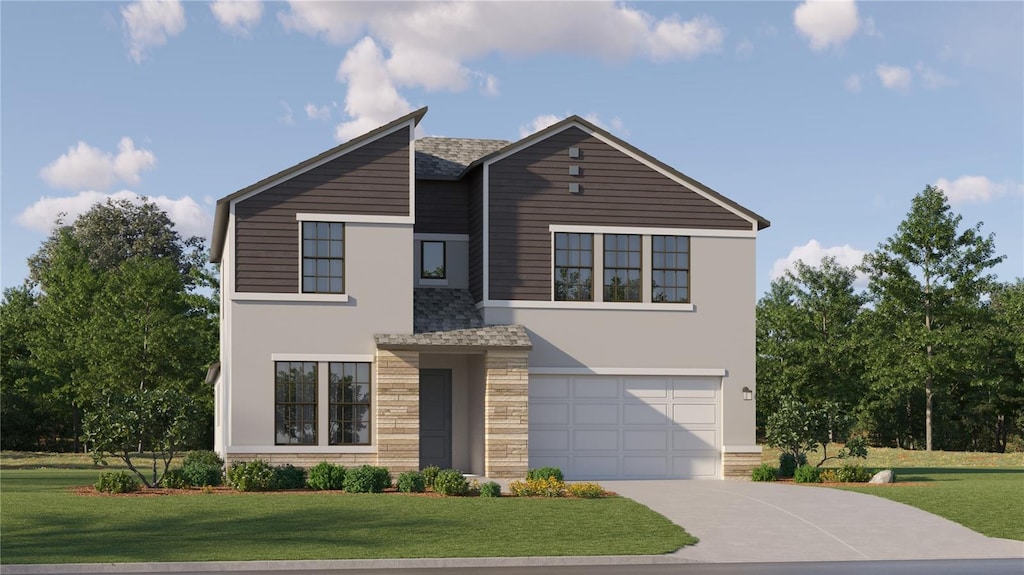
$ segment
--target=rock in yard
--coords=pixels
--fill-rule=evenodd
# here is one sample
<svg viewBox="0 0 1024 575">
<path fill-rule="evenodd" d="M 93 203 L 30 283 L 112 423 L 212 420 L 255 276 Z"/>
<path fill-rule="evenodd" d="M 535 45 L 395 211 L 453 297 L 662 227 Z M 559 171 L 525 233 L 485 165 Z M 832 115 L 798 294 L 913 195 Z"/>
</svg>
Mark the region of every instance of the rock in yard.
<svg viewBox="0 0 1024 575">
<path fill-rule="evenodd" d="M 884 470 L 877 473 L 870 479 L 869 484 L 885 484 L 894 482 L 894 472 L 891 470 Z"/>
</svg>

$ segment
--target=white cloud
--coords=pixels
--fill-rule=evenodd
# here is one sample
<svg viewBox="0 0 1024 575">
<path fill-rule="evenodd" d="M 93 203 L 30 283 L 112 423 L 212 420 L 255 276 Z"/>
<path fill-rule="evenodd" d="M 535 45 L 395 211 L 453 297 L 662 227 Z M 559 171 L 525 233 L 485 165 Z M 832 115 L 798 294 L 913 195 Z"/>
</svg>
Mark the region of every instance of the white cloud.
<svg viewBox="0 0 1024 575">
<path fill-rule="evenodd" d="M 284 112 L 279 118 L 282 123 L 289 126 L 294 125 L 294 120 L 293 111 L 291 107 L 287 102 L 283 100 L 279 102 Z"/>
<path fill-rule="evenodd" d="M 137 64 L 145 58 L 147 48 L 165 45 L 169 39 L 181 33 L 186 27 L 184 8 L 179 0 L 144 0 L 122 7 L 121 12 L 125 29 L 128 37 L 129 55 Z"/>
<path fill-rule="evenodd" d="M 858 29 L 859 23 L 857 7 L 853 0 L 806 0 L 795 9 L 793 17 L 794 23 L 799 32 L 809 39 L 811 48 L 815 50 L 822 50 L 832 46 L 838 47 L 851 38 Z"/>
<path fill-rule="evenodd" d="M 210 4 L 211 11 L 222 28 L 231 33 L 243 36 L 248 36 L 253 28 L 260 23 L 263 12 L 263 7 L 261 2 L 254 0 L 217 0 Z"/>
<path fill-rule="evenodd" d="M 918 62 L 915 68 L 918 76 L 920 77 L 922 86 L 927 89 L 933 90 L 954 85 L 955 81 L 927 66 L 922 62 Z"/>
<path fill-rule="evenodd" d="M 873 17 L 868 17 L 864 20 L 863 33 L 867 36 L 872 37 L 876 37 L 880 38 L 884 36 L 883 35 L 876 25 L 875 21 Z"/>
<path fill-rule="evenodd" d="M 519 137 L 522 138 L 537 132 L 562 120 L 567 117 L 572 115 L 570 112 L 562 116 L 557 116 L 553 114 L 542 114 L 537 116 L 525 124 L 521 125 L 519 129 Z M 617 117 L 612 118 L 607 124 L 595 113 L 591 113 L 581 116 L 583 119 L 603 129 L 619 134 L 624 134 L 627 132 L 623 121 Z"/>
<path fill-rule="evenodd" d="M 613 2 L 533 3 L 487 2 L 426 2 L 402 4 L 400 9 L 389 3 L 349 2 L 291 2 L 288 10 L 278 15 L 285 28 L 340 44 L 356 43 L 348 50 L 338 70 L 338 80 L 347 84 L 345 111 L 349 119 L 337 126 L 336 136 L 343 140 L 384 123 L 413 108 L 399 93 L 400 88 L 459 91 L 478 85 L 484 94 L 497 94 L 498 79 L 485 71 L 471 68 L 470 63 L 496 53 L 522 57 L 554 52 L 571 53 L 614 59 L 642 58 L 658 61 L 688 60 L 721 49 L 726 31 L 708 16 L 696 16 L 686 21 L 675 15 L 659 19 L 639 9 Z"/>
<path fill-rule="evenodd" d="M 940 178 L 935 182 L 934 186 L 944 191 L 947 198 L 952 205 L 968 203 L 980 203 L 987 202 L 1008 193 L 1024 194 L 1024 184 L 1016 184 L 1010 181 L 1001 183 L 995 182 L 984 176 L 962 176 L 952 181 L 945 178 Z"/>
<path fill-rule="evenodd" d="M 312 120 L 328 120 L 331 116 L 332 111 L 330 106 L 325 104 L 325 105 L 319 107 L 312 103 L 307 103 L 304 109 L 308 118 Z"/>
<path fill-rule="evenodd" d="M 116 155 L 101 150 L 81 141 L 40 171 L 40 176 L 53 187 L 73 190 L 94 189 L 105 190 L 119 182 L 135 185 L 140 182 L 140 171 L 152 169 L 156 163 L 156 158 L 152 151 L 141 149 L 136 149 L 131 138 L 123 137 L 118 144 L 118 151 Z"/>
<path fill-rule="evenodd" d="M 912 72 L 907 68 L 899 66 L 893 66 L 885 64 L 879 64 L 876 68 L 876 73 L 883 86 L 889 89 L 900 91 L 906 91 L 910 88 L 912 81 Z"/>
<path fill-rule="evenodd" d="M 84 191 L 72 196 L 58 197 L 43 197 L 28 207 L 16 217 L 16 222 L 24 227 L 49 234 L 62 214 L 64 223 L 71 223 L 80 215 L 86 212 L 95 204 L 105 202 L 109 199 L 130 201 L 140 204 L 144 197 L 127 190 L 109 194 L 96 191 Z M 208 238 L 212 228 L 212 219 L 208 211 L 204 209 L 188 195 L 176 200 L 164 196 L 148 198 L 166 212 L 179 233 L 185 237 L 196 235 Z"/>
<path fill-rule="evenodd" d="M 850 74 L 844 81 L 844 88 L 848 91 L 852 92 L 857 93 L 861 92 L 862 88 L 862 83 L 861 78 L 859 74 Z"/>
<path fill-rule="evenodd" d="M 736 45 L 735 50 L 737 57 L 741 59 L 745 59 L 750 57 L 754 51 L 754 45 L 749 39 L 745 39 Z"/>
<path fill-rule="evenodd" d="M 820 266 L 822 261 L 825 257 L 833 257 L 838 264 L 848 268 L 860 265 L 866 252 L 852 247 L 848 244 L 840 246 L 824 247 L 816 239 L 811 239 L 805 245 L 793 247 L 788 255 L 784 258 L 778 259 L 774 262 L 771 273 L 771 279 L 776 279 L 784 275 L 786 271 L 793 271 L 796 260 L 811 266 Z M 867 286 L 867 277 L 858 271 L 854 286 L 862 288 Z"/>
</svg>

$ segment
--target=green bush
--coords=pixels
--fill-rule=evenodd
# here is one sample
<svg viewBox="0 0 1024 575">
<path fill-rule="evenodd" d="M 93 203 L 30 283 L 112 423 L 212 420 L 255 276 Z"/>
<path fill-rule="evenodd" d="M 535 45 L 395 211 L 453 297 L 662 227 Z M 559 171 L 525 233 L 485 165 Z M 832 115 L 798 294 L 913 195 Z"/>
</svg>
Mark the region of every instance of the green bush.
<svg viewBox="0 0 1024 575">
<path fill-rule="evenodd" d="M 216 452 L 206 450 L 192 451 L 185 457 L 182 467 L 182 471 L 185 479 L 189 485 L 200 487 L 205 486 L 220 486 L 223 480 L 224 462 Z"/>
<path fill-rule="evenodd" d="M 542 467 L 529 470 L 525 479 L 548 479 L 552 477 L 556 478 L 559 482 L 564 482 L 564 477 L 562 471 L 556 467 Z"/>
<path fill-rule="evenodd" d="M 368 465 L 363 465 L 346 471 L 344 482 L 344 490 L 353 493 L 379 493 L 391 486 L 391 479 L 389 470 L 384 467 L 379 467 Z"/>
<path fill-rule="evenodd" d="M 821 482 L 821 470 L 815 466 L 805 464 L 800 466 L 794 471 L 794 483 L 816 483 Z"/>
<path fill-rule="evenodd" d="M 275 488 L 275 469 L 263 460 L 257 459 L 251 461 L 234 463 L 227 469 L 227 479 L 229 486 L 237 490 L 245 492 L 254 491 L 267 491 Z"/>
<path fill-rule="evenodd" d="M 102 472 L 94 486 L 99 491 L 109 493 L 125 493 L 137 491 L 141 488 L 138 479 L 133 475 L 125 471 L 120 471 L 116 472 Z"/>
<path fill-rule="evenodd" d="M 479 490 L 481 497 L 501 497 L 501 487 L 498 483 L 491 481 L 481 484 Z"/>
<path fill-rule="evenodd" d="M 190 485 L 184 474 L 183 469 L 179 468 L 168 470 L 160 482 L 160 487 L 171 489 L 184 489 L 189 487 Z"/>
<path fill-rule="evenodd" d="M 757 482 L 772 482 L 776 481 L 778 476 L 781 475 L 781 471 L 777 469 L 768 463 L 764 463 L 752 470 L 751 480 Z"/>
<path fill-rule="evenodd" d="M 792 478 L 795 470 L 798 466 L 807 464 L 807 460 L 806 455 L 801 453 L 798 459 L 790 452 L 782 452 L 779 457 L 778 477 L 783 478 Z"/>
<path fill-rule="evenodd" d="M 604 496 L 604 489 L 600 484 L 591 482 L 582 482 L 580 483 L 573 483 L 566 485 L 566 491 L 568 495 L 580 498 L 596 498 Z"/>
<path fill-rule="evenodd" d="M 434 486 L 434 481 L 438 474 L 441 470 L 438 466 L 432 465 L 423 468 L 422 471 L 424 478 L 425 482 L 425 486 L 432 489 Z"/>
<path fill-rule="evenodd" d="M 301 489 L 306 487 L 306 473 L 304 469 L 288 464 L 274 467 L 274 480 L 273 489 L 279 489 L 283 490 L 288 489 Z"/>
<path fill-rule="evenodd" d="M 326 461 L 322 461 L 308 470 L 307 485 L 311 488 L 317 490 L 342 490 L 344 487 L 344 482 L 346 474 L 346 468 L 342 466 L 333 464 Z"/>
<path fill-rule="evenodd" d="M 416 471 L 408 471 L 399 475 L 397 479 L 397 487 L 400 492 L 413 493 L 421 493 L 425 491 L 425 481 L 423 473 Z"/>
<path fill-rule="evenodd" d="M 836 470 L 836 476 L 837 482 L 844 482 L 865 483 L 869 481 L 873 475 L 870 470 L 856 464 L 847 464 Z"/>
<path fill-rule="evenodd" d="M 468 482 L 459 470 L 451 469 L 445 469 L 439 471 L 434 481 L 433 491 L 437 493 L 448 496 L 461 496 L 466 495 L 469 489 Z"/>
</svg>

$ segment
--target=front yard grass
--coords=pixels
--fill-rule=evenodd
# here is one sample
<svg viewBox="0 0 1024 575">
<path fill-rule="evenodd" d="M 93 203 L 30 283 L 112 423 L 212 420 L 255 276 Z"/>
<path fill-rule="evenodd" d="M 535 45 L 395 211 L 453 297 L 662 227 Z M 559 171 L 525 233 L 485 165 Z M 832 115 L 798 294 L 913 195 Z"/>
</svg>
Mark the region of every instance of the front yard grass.
<svg viewBox="0 0 1024 575">
<path fill-rule="evenodd" d="M 97 479 L 98 469 L 1 469 L 0 474 L 0 560 L 3 564 L 261 560 L 344 559 L 455 557 L 664 554 L 697 541 L 681 528 L 636 502 L 618 497 L 599 499 L 448 498 L 398 495 L 367 495 L 317 492 L 229 493 L 145 496 L 85 496 L 74 493 L 74 487 L 89 485 Z"/>
</svg>

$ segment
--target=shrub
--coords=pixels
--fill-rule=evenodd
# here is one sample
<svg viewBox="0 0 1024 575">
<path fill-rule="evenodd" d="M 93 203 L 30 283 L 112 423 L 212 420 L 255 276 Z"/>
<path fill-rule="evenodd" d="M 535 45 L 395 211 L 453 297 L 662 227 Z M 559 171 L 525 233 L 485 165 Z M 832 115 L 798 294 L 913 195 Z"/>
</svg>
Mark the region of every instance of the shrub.
<svg viewBox="0 0 1024 575">
<path fill-rule="evenodd" d="M 343 490 L 346 473 L 345 467 L 333 464 L 326 461 L 322 461 L 308 470 L 307 485 L 311 488 L 317 490 Z"/>
<path fill-rule="evenodd" d="M 425 482 L 425 486 L 432 489 L 434 486 L 434 481 L 438 474 L 441 470 L 438 466 L 432 465 L 423 468 L 422 471 L 424 478 Z"/>
<path fill-rule="evenodd" d="M 559 480 L 552 475 L 545 479 L 527 479 L 524 481 L 514 481 L 510 483 L 509 488 L 512 494 L 516 496 L 533 496 L 556 497 L 564 496 L 566 487 L 564 482 Z"/>
<path fill-rule="evenodd" d="M 870 480 L 873 474 L 868 469 L 856 464 L 847 464 L 836 470 L 836 476 L 837 482 L 847 482 L 864 483 Z"/>
<path fill-rule="evenodd" d="M 573 483 L 566 485 L 566 490 L 569 495 L 581 498 L 597 498 L 603 496 L 604 492 L 604 488 L 600 484 L 591 482 L 583 482 L 579 483 Z"/>
<path fill-rule="evenodd" d="M 99 491 L 109 493 L 125 493 L 137 491 L 140 487 L 139 481 L 131 474 L 125 471 L 120 471 L 116 472 L 102 472 L 94 486 Z"/>
<path fill-rule="evenodd" d="M 818 467 L 810 465 L 801 465 L 794 471 L 794 482 L 799 483 L 816 483 L 821 482 L 821 471 Z"/>
<path fill-rule="evenodd" d="M 275 488 L 275 469 L 263 460 L 258 459 L 250 461 L 233 463 L 227 470 L 227 482 L 233 488 L 243 492 L 271 490 Z"/>
<path fill-rule="evenodd" d="M 306 473 L 304 469 L 288 464 L 274 467 L 274 482 L 273 489 L 301 489 L 306 487 Z"/>
<path fill-rule="evenodd" d="M 798 466 L 807 464 L 807 460 L 806 455 L 802 453 L 797 458 L 792 452 L 782 452 L 779 457 L 778 477 L 783 478 L 789 478 L 793 477 L 794 471 Z"/>
<path fill-rule="evenodd" d="M 353 493 L 379 493 L 391 486 L 391 479 L 389 470 L 387 468 L 368 465 L 361 466 L 347 470 L 345 474 L 344 485 L 344 490 Z"/>
<path fill-rule="evenodd" d="M 479 489 L 481 497 L 501 497 L 501 486 L 497 483 L 493 481 L 481 484 Z"/>
<path fill-rule="evenodd" d="M 439 471 L 434 481 L 433 491 L 437 493 L 448 496 L 462 496 L 467 494 L 469 487 L 467 480 L 459 470 L 451 469 L 445 469 Z"/>
<path fill-rule="evenodd" d="M 820 475 L 820 481 L 826 483 L 836 483 L 841 482 L 839 476 L 839 470 L 832 468 L 827 469 L 822 469 Z"/>
<path fill-rule="evenodd" d="M 399 475 L 397 479 L 397 487 L 400 492 L 413 493 L 421 493 L 425 491 L 425 482 L 423 473 L 416 471 L 408 471 Z"/>
<path fill-rule="evenodd" d="M 222 483 L 224 462 L 216 452 L 206 450 L 192 451 L 185 457 L 182 468 L 185 479 L 189 485 L 200 487 L 205 486 L 217 486 Z"/>
<path fill-rule="evenodd" d="M 189 487 L 190 485 L 184 474 L 183 469 L 179 468 L 172 469 L 165 473 L 160 483 L 161 487 L 172 489 L 184 489 Z"/>
<path fill-rule="evenodd" d="M 754 468 L 751 476 L 751 480 L 757 482 L 774 482 L 781 473 L 780 470 L 778 470 L 769 463 L 766 463 Z"/>
<path fill-rule="evenodd" d="M 534 479 L 547 479 L 554 476 L 559 482 L 564 482 L 564 477 L 562 471 L 556 467 L 541 467 L 539 468 L 529 470 L 526 477 L 527 480 Z"/>
</svg>

